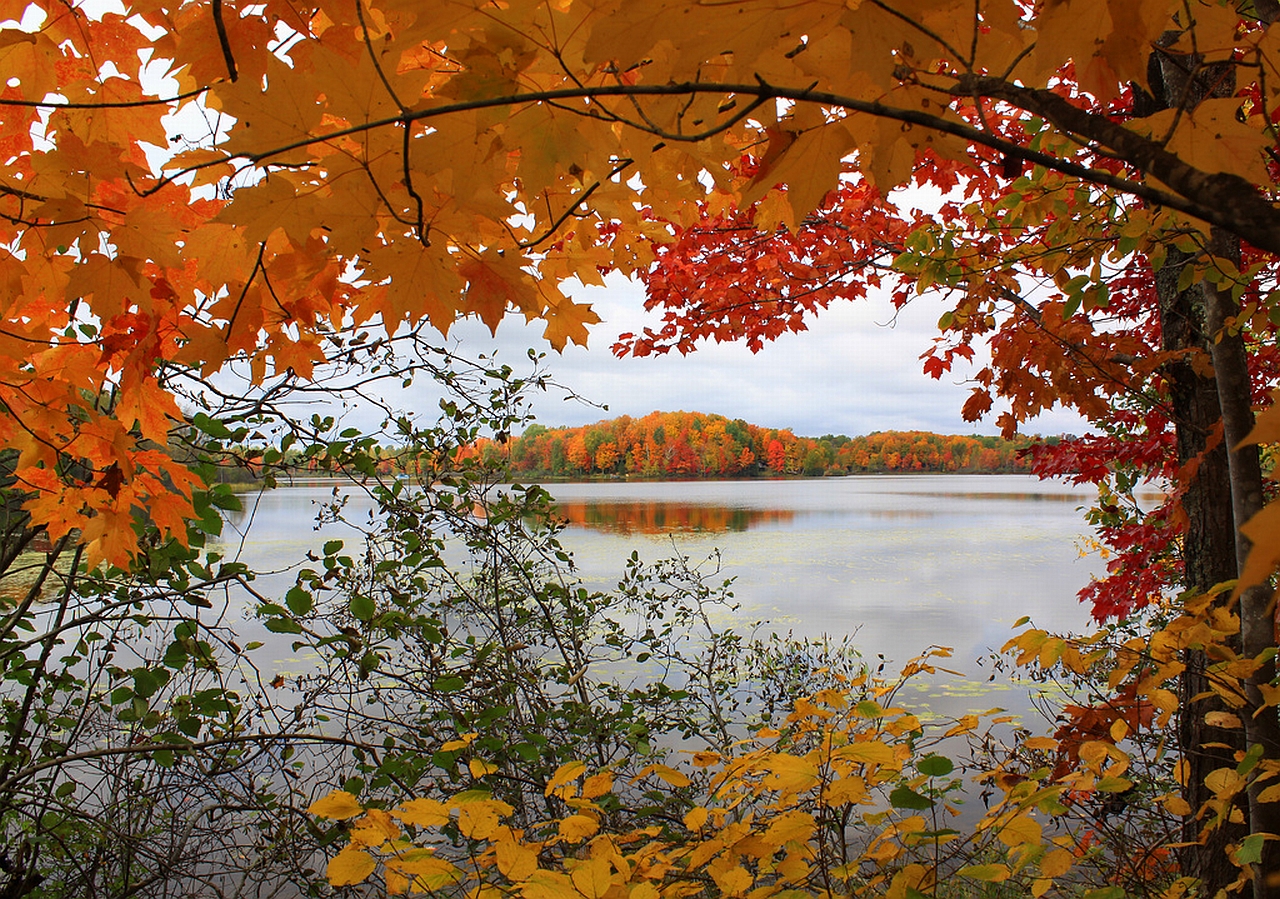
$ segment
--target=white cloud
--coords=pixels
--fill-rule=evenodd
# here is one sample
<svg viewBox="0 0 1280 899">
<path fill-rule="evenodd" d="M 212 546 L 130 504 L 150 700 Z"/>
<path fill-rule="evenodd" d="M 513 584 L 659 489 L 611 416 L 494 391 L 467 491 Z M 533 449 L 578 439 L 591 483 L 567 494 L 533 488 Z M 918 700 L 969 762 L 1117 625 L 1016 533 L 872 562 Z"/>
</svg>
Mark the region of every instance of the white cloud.
<svg viewBox="0 0 1280 899">
<path fill-rule="evenodd" d="M 579 425 L 622 414 L 640 416 L 656 410 L 716 413 L 768 427 L 787 427 L 803 437 L 829 433 L 859 435 L 878 430 L 922 429 L 943 433 L 996 433 L 993 415 L 978 424 L 964 422 L 959 412 L 970 391 L 963 381 L 974 369 L 961 369 L 937 382 L 923 373 L 919 356 L 930 347 L 943 306 L 926 296 L 916 299 L 896 315 L 886 298 L 839 304 L 812 320 L 808 331 L 784 336 L 754 355 L 742 344 L 705 344 L 691 355 L 617 359 L 609 349 L 618 334 L 657 324 L 659 314 L 644 312 L 642 286 L 614 276 L 605 288 L 578 288 L 574 299 L 591 302 L 604 323 L 592 327 L 589 348 L 568 347 L 562 355 L 548 353 L 548 367 L 554 379 L 589 400 L 608 405 L 608 412 L 548 394 L 534 403 L 538 419 L 548 425 Z M 518 369 L 528 346 L 541 346 L 541 324 L 524 325 L 516 318 L 502 323 L 495 339 L 477 322 L 462 322 L 449 334 L 463 353 L 492 352 Z M 1046 415 L 1023 430 L 1048 434 L 1086 429 L 1077 415 L 1063 412 Z"/>
</svg>

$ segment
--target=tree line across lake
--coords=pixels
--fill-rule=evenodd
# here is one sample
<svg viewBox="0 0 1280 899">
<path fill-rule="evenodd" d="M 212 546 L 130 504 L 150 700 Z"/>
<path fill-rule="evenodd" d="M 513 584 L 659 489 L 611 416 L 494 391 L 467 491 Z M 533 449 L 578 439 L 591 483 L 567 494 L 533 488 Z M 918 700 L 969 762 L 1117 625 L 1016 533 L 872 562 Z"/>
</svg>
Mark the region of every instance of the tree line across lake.
<svg viewBox="0 0 1280 899">
<path fill-rule="evenodd" d="M 627 415 L 585 426 L 549 428 L 535 423 L 520 436 L 501 439 L 480 439 L 468 451 L 485 456 L 507 456 L 513 474 L 560 477 L 623 476 L 688 478 L 799 475 L 809 476 L 899 472 L 1030 472 L 1032 463 L 1027 451 L 1038 439 L 942 435 L 919 431 L 887 431 L 860 437 L 826 435 L 817 438 L 797 437 L 791 430 L 766 428 L 720 415 L 682 412 L 654 412 L 637 419 Z"/>
</svg>

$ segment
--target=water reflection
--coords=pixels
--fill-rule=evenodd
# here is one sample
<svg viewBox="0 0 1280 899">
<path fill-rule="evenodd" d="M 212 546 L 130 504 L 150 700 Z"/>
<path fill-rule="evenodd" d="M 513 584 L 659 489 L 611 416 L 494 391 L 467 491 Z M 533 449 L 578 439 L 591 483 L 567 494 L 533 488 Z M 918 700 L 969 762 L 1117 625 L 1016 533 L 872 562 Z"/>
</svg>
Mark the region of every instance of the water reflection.
<svg viewBox="0 0 1280 899">
<path fill-rule="evenodd" d="M 678 532 L 717 533 L 746 531 L 757 526 L 792 522 L 795 517 L 794 511 L 782 509 L 757 509 L 667 501 L 640 502 L 578 501 L 559 502 L 556 507 L 557 516 L 572 526 L 582 527 L 606 533 L 658 535 Z"/>
<path fill-rule="evenodd" d="M 1026 614 L 1040 627 L 1062 631 L 1082 630 L 1089 617 L 1074 595 L 1103 567 L 1097 557 L 1081 556 L 1079 540 L 1088 531 L 1079 511 L 1097 497 L 1091 489 L 1037 481 L 1031 476 L 900 476 L 814 479 L 804 481 L 556 484 L 548 486 L 570 526 L 560 538 L 574 554 L 580 576 L 606 590 L 616 582 L 624 559 L 634 550 L 649 560 L 665 550 L 654 547 L 654 538 L 666 536 L 678 552 L 696 561 L 714 558 L 723 576 L 732 577 L 737 608 L 722 624 L 750 630 L 755 622 L 769 622 L 755 633 L 784 632 L 814 638 L 852 636 L 866 659 L 884 655 L 892 671 L 930 645 L 950 646 L 955 652 L 947 667 L 962 674 L 920 678 L 903 700 L 921 710 L 952 717 L 1000 706 L 1020 716 L 1033 714 L 1025 687 L 1012 685 L 1003 673 L 992 679 L 984 661 L 1011 637 L 1014 622 Z"/>
</svg>

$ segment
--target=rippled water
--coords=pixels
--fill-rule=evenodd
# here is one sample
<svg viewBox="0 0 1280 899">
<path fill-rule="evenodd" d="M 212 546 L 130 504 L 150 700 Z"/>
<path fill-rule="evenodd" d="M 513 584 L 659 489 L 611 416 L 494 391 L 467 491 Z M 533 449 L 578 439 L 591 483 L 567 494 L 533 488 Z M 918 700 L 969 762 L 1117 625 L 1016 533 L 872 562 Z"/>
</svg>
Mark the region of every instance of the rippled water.
<svg viewBox="0 0 1280 899">
<path fill-rule="evenodd" d="M 954 714 L 999 705 L 1025 713 L 1027 697 L 979 662 L 1009 639 L 1013 622 L 1028 615 L 1036 624 L 1058 630 L 1082 629 L 1089 617 L 1074 595 L 1102 565 L 1095 557 L 1081 557 L 1080 542 L 1086 531 L 1079 509 L 1092 500 L 1091 492 L 1020 475 L 897 475 L 823 479 L 704 482 L 619 482 L 549 485 L 569 525 L 562 537 L 587 581 L 603 589 L 614 585 L 633 549 L 650 561 L 678 552 L 698 561 L 718 552 L 724 576 L 736 578 L 734 590 L 741 607 L 735 626 L 766 619 L 768 631 L 809 636 L 852 634 L 865 657 L 883 655 L 895 667 L 931 645 L 951 646 L 955 654 L 948 666 L 961 673 L 920 684 L 906 693 L 939 713 Z M 258 570 L 288 569 L 335 532 L 315 530 L 312 525 L 319 504 L 333 497 L 331 486 L 282 488 L 261 496 L 224 536 L 234 541 L 236 527 L 248 534 L 238 548 L 242 559 Z M 280 647 L 277 664 L 283 670 L 306 668 L 306 662 Z M 288 575 L 259 582 L 267 590 L 292 582 Z"/>
</svg>

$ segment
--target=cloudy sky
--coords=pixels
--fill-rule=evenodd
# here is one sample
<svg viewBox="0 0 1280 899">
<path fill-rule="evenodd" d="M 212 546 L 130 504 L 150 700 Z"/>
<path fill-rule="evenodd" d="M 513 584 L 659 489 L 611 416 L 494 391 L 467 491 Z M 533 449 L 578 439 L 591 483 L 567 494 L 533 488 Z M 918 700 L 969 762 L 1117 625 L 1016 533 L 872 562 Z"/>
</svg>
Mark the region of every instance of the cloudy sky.
<svg viewBox="0 0 1280 899">
<path fill-rule="evenodd" d="M 548 352 L 548 368 L 554 379 L 584 397 L 609 407 L 606 411 L 550 393 L 539 397 L 533 410 L 545 425 L 580 425 L 624 414 L 637 417 L 656 410 L 717 413 L 767 427 L 790 428 L 798 435 L 846 434 L 852 436 L 879 430 L 921 429 L 950 434 L 997 433 L 993 417 L 976 425 L 962 421 L 960 410 L 969 393 L 963 370 L 938 382 L 922 374 L 919 356 L 931 345 L 942 306 L 926 297 L 915 300 L 895 318 L 887 299 L 840 304 L 813 321 L 809 331 L 785 336 L 755 355 L 741 345 L 706 344 L 691 355 L 616 359 L 608 349 L 618 334 L 657 324 L 657 315 L 643 311 L 643 288 L 617 276 L 606 287 L 574 290 L 574 299 L 591 302 L 604 323 L 592 327 L 589 348 L 569 346 L 561 356 Z M 479 323 L 462 323 L 449 333 L 464 354 L 498 351 L 498 357 L 519 370 L 527 347 L 542 346 L 540 324 L 525 326 L 515 317 L 501 325 L 495 340 Z M 1046 415 L 1024 430 L 1045 434 L 1085 430 L 1076 416 L 1060 412 Z M 413 403 L 436 405 L 425 385 Z"/>
</svg>

